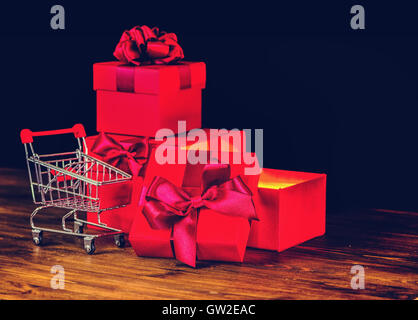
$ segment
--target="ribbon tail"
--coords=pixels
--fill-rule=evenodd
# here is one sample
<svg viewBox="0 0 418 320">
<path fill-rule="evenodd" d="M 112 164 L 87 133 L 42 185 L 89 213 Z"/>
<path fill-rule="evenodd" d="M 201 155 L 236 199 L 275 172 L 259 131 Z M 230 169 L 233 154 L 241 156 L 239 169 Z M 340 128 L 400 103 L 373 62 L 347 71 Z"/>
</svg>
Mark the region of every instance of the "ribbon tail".
<svg viewBox="0 0 418 320">
<path fill-rule="evenodd" d="M 197 232 L 197 212 L 194 208 L 191 213 L 182 219 L 173 226 L 173 233 L 174 251 L 176 259 L 190 266 L 195 267 L 196 265 L 196 254 L 197 250 L 196 245 L 197 240 L 196 236 Z"/>
</svg>

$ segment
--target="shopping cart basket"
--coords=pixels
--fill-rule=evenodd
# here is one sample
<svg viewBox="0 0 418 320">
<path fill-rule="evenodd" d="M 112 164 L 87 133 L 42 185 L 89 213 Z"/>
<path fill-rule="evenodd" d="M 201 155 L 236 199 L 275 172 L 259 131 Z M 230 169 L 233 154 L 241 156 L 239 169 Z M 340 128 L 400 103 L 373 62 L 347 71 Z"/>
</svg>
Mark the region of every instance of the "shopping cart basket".
<svg viewBox="0 0 418 320">
<path fill-rule="evenodd" d="M 79 123 L 68 129 L 35 132 L 28 129 L 21 130 L 21 140 L 24 145 L 31 189 L 34 203 L 40 206 L 33 211 L 30 217 L 30 222 L 32 229 L 33 242 L 37 245 L 41 245 L 43 240 L 43 231 L 70 235 L 83 238 L 85 251 L 89 254 L 93 254 L 95 250 L 94 240 L 99 237 L 106 236 L 113 236 L 117 247 L 123 247 L 125 242 L 123 231 L 108 226 L 100 221 L 100 214 L 104 211 L 118 208 L 129 204 L 132 188 L 130 175 L 106 163 L 88 155 L 84 127 Z M 72 152 L 57 153 L 40 155 L 34 152 L 33 137 L 63 134 L 73 133 L 78 143 L 78 149 Z M 39 211 L 51 207 L 55 207 L 71 210 L 62 217 L 62 229 L 54 229 L 35 226 L 34 218 Z M 77 211 L 97 212 L 97 223 L 88 222 L 77 217 Z M 91 225 L 99 228 L 101 233 L 84 233 L 84 225 Z M 66 227 L 66 220 L 73 215 L 74 224 L 73 230 Z"/>
</svg>

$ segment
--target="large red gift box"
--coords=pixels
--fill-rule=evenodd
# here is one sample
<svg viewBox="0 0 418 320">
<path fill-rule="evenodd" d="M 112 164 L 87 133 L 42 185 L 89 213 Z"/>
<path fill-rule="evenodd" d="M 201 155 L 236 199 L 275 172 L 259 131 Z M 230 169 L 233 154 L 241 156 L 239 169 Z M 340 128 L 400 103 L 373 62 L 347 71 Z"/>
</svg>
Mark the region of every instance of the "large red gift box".
<svg viewBox="0 0 418 320">
<path fill-rule="evenodd" d="M 207 208 L 201 208 L 199 212 L 196 237 L 197 245 L 196 255 L 198 260 L 210 260 L 242 262 L 250 230 L 250 224 L 247 218 L 228 216 Z M 144 187 L 141 200 L 142 206 L 145 202 L 145 196 L 155 177 L 162 177 L 170 182 L 186 191 L 192 198 L 199 195 L 201 191 L 202 172 L 206 169 L 204 164 L 166 164 L 159 164 L 155 157 L 156 149 L 154 149 L 151 155 L 144 180 Z M 129 240 L 137 255 L 141 256 L 174 258 L 171 228 L 161 229 L 152 228 L 144 214 L 143 206 L 134 219 L 130 233 Z M 229 164 L 231 178 L 240 176 L 247 187 L 257 185 L 258 176 L 244 176 L 245 165 L 241 164 L 237 165 Z M 177 145 L 174 149 L 178 150 Z"/>
<path fill-rule="evenodd" d="M 279 252 L 325 233 L 326 207 L 326 174 L 321 174 L 289 171 L 264 168 L 260 176 L 257 190 L 253 189 L 253 199 L 259 220 L 252 223 L 251 230 L 248 242 L 249 247 L 264 249 L 275 250 Z"/>
<path fill-rule="evenodd" d="M 132 174 L 127 167 L 126 166 L 120 166 L 116 165 L 119 169 L 123 170 L 132 175 L 131 189 L 132 188 L 130 200 L 126 206 L 111 210 L 102 212 L 100 218 L 102 223 L 104 223 L 113 228 L 120 229 L 125 233 L 129 233 L 135 214 L 138 209 L 138 205 L 142 188 L 143 180 L 143 175 L 146 168 L 146 163 L 140 172 Z M 107 136 L 114 140 L 128 150 L 130 145 L 137 143 L 139 138 L 130 136 L 123 135 L 107 134 Z M 106 159 L 101 155 L 93 153 L 92 149 L 100 135 L 90 136 L 86 138 L 87 151 L 89 155 L 106 162 Z M 107 194 L 102 197 L 100 201 L 109 201 L 108 199 L 123 197 L 119 190 L 117 190 L 112 194 Z M 97 214 L 89 212 L 87 214 L 87 221 L 97 223 Z M 96 174 L 105 174 L 107 173 L 99 172 Z"/>
<path fill-rule="evenodd" d="M 174 65 L 155 65 L 133 66 L 117 61 L 111 62 L 97 63 L 93 64 L 93 87 L 97 94 L 97 131 L 102 132 L 140 136 L 154 137 L 159 129 L 166 128 L 178 133 L 178 121 L 186 121 L 188 129 L 201 128 L 201 91 L 205 87 L 206 77 L 206 67 L 204 62 L 180 62 Z"/>
</svg>

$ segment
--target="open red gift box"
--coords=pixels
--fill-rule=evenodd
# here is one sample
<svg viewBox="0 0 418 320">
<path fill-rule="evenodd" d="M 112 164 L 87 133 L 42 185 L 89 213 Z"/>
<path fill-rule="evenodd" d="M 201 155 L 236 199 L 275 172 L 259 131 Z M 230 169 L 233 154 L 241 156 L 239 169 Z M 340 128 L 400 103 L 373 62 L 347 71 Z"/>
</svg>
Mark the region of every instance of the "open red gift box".
<svg viewBox="0 0 418 320">
<path fill-rule="evenodd" d="M 264 168 L 260 176 L 258 183 L 258 188 L 252 189 L 253 193 L 253 199 L 259 220 L 252 223 L 251 230 L 248 242 L 248 247 L 281 251 L 323 234 L 325 233 L 326 206 L 326 175 L 322 174 L 269 169 Z"/>
<path fill-rule="evenodd" d="M 174 133 L 178 133 L 178 121 L 185 120 L 189 129 L 201 128 L 201 91 L 205 87 L 206 77 L 206 67 L 204 62 L 180 62 L 174 65 L 152 65 L 136 66 L 114 61 L 115 62 L 94 63 L 93 68 L 93 87 L 97 94 L 97 131 L 120 134 L 154 137 L 157 131 L 162 128 L 171 129 Z"/>
</svg>

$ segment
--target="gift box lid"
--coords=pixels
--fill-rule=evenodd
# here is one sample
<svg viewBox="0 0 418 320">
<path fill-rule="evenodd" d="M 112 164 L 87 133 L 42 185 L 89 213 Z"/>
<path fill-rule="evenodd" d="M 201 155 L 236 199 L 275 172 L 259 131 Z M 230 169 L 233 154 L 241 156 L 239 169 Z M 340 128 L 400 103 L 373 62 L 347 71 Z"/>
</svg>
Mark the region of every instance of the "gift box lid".
<svg viewBox="0 0 418 320">
<path fill-rule="evenodd" d="M 171 65 L 156 65 L 134 66 L 118 61 L 104 62 L 93 64 L 93 89 L 98 90 L 117 91 L 157 95 L 157 94 L 176 91 L 184 89 L 195 88 L 201 89 L 205 88 L 206 80 L 206 66 L 204 62 L 181 62 Z"/>
</svg>

